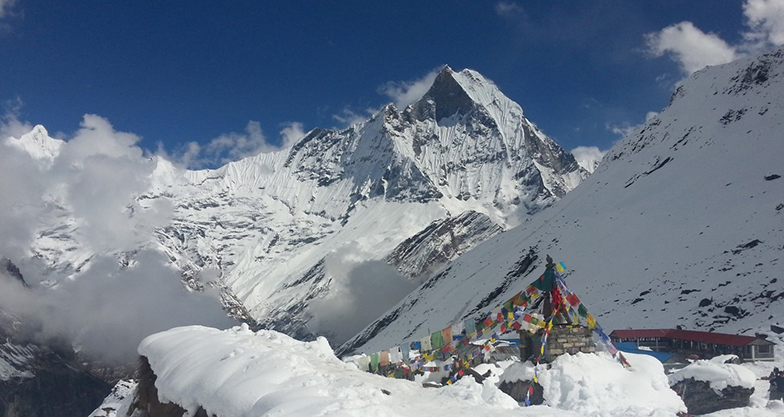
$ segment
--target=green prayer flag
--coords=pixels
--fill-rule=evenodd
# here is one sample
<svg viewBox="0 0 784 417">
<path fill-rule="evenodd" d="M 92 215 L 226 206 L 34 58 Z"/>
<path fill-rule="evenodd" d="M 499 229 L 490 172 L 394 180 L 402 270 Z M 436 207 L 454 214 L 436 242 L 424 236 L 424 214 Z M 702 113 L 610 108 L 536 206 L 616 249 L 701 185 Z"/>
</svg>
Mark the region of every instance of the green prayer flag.
<svg viewBox="0 0 784 417">
<path fill-rule="evenodd" d="M 378 369 L 380 361 L 380 354 L 378 353 L 373 353 L 371 356 L 371 368 L 374 372 L 378 371 Z"/>
<path fill-rule="evenodd" d="M 436 332 L 432 333 L 431 338 L 432 347 L 433 349 L 437 349 L 443 346 L 443 337 L 441 331 Z"/>
<path fill-rule="evenodd" d="M 541 276 L 535 281 L 531 285 L 543 291 L 549 291 L 553 288 L 555 272 L 552 268 L 547 268 L 542 276 Z"/>
<path fill-rule="evenodd" d="M 506 308 L 507 311 L 512 312 L 514 311 L 514 306 L 512 301 L 508 301 L 502 305 L 504 306 L 502 307 Z"/>
<path fill-rule="evenodd" d="M 585 317 L 587 317 L 588 312 L 584 305 L 581 303 L 578 308 L 578 312 L 580 316 Z"/>
</svg>

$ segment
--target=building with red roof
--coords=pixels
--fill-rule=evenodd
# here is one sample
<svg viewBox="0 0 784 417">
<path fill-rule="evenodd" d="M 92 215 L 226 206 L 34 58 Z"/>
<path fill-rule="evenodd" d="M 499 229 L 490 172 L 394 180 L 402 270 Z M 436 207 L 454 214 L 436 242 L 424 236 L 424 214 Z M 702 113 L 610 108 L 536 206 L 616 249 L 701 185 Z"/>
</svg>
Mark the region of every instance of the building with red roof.
<svg viewBox="0 0 784 417">
<path fill-rule="evenodd" d="M 745 360 L 755 361 L 759 360 L 770 361 L 774 360 L 774 343 L 760 337 L 736 335 L 712 332 L 705 332 L 675 329 L 631 329 L 627 330 L 615 330 L 610 335 L 612 342 L 634 342 L 640 347 L 649 348 L 654 351 L 661 351 L 670 352 L 681 351 L 698 353 L 702 356 L 710 357 L 722 354 L 734 354 Z"/>
</svg>

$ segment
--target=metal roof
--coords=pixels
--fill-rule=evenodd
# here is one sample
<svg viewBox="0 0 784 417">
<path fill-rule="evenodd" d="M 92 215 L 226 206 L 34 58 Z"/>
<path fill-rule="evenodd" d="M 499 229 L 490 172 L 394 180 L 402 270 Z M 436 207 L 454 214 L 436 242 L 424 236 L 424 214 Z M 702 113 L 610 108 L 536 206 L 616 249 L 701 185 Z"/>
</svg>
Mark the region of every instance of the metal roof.
<svg viewBox="0 0 784 417">
<path fill-rule="evenodd" d="M 739 347 L 744 346 L 756 341 L 761 341 L 771 345 L 775 343 L 757 337 L 726 334 L 722 333 L 693 331 L 689 330 L 665 329 L 632 329 L 628 330 L 614 330 L 609 337 L 624 339 L 629 338 L 665 338 L 688 341 Z"/>
</svg>

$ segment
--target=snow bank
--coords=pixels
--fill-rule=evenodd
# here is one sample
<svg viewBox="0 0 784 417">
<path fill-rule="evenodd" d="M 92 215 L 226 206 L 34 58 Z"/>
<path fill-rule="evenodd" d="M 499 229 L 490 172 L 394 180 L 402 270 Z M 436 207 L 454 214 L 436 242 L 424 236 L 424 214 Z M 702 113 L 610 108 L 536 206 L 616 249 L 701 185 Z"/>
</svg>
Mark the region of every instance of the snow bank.
<svg viewBox="0 0 784 417">
<path fill-rule="evenodd" d="M 292 417 L 329 416 L 372 416 L 376 417 L 454 415 L 489 416 L 508 416 L 512 408 L 517 416 L 577 416 L 573 413 L 542 407 L 522 408 L 510 397 L 499 391 L 492 382 L 477 384 L 467 377 L 453 385 L 438 389 L 427 389 L 414 382 L 386 378 L 359 371 L 354 365 L 345 363 L 336 358 L 325 339 L 309 342 L 301 342 L 274 331 L 251 332 L 245 325 L 223 331 L 199 326 L 181 327 L 146 337 L 137 350 L 147 358 L 157 377 L 156 386 L 160 400 L 177 403 L 193 414 L 200 405 L 211 415 L 222 417 L 246 417 L 268 415 Z"/>
<path fill-rule="evenodd" d="M 523 407 L 496 387 L 500 376 L 506 379 L 529 376 L 534 370 L 530 365 L 504 363 L 505 371 L 493 365 L 484 365 L 479 371 L 493 370 L 495 376 L 478 385 L 470 376 L 440 389 L 429 389 L 411 381 L 390 379 L 360 371 L 352 364 L 339 361 L 324 338 L 311 342 L 301 342 L 274 331 L 251 332 L 245 325 L 223 331 L 199 326 L 181 327 L 150 336 L 139 345 L 139 353 L 147 358 L 157 377 L 156 384 L 160 401 L 176 403 L 192 413 L 201 405 L 209 414 L 221 417 L 246 417 L 268 415 L 299 417 L 321 415 L 357 416 L 415 416 L 450 415 L 507 416 L 511 413 L 522 416 L 671 416 L 685 408 L 679 397 L 670 390 L 660 362 L 646 356 L 628 355 L 633 368 L 625 369 L 608 355 L 566 355 L 558 358 L 549 370 L 541 365 L 538 372 L 549 406 Z"/>
<path fill-rule="evenodd" d="M 575 355 L 564 355 L 557 358 L 549 370 L 538 369 L 538 378 L 544 389 L 544 399 L 550 406 L 572 411 L 582 415 L 621 416 L 671 416 L 680 411 L 686 411 L 686 407 L 676 393 L 670 389 L 663 367 L 659 361 L 647 355 L 624 354 L 632 367 L 626 369 L 606 353 L 588 354 L 579 353 Z"/>
<path fill-rule="evenodd" d="M 715 390 L 720 391 L 730 386 L 739 386 L 745 388 L 753 388 L 757 379 L 754 373 L 750 370 L 740 365 L 724 364 L 722 360 L 713 361 L 709 360 L 698 360 L 669 376 L 669 384 L 674 385 L 679 382 L 686 379 L 693 378 L 698 381 L 705 381 L 709 383 L 711 388 Z"/>
</svg>

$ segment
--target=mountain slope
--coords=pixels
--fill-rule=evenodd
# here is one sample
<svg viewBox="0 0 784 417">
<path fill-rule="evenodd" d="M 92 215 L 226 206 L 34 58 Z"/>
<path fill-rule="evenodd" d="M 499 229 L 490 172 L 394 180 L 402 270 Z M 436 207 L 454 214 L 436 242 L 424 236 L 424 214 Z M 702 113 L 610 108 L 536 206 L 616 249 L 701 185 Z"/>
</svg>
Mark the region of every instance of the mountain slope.
<svg viewBox="0 0 784 417">
<path fill-rule="evenodd" d="M 432 278 L 341 348 L 342 352 L 379 350 L 419 337 L 497 305 L 525 287 L 543 270 L 545 253 L 568 265 L 568 282 L 605 328 L 671 328 L 681 324 L 687 328 L 746 333 L 767 330 L 768 323 L 781 322 L 784 312 L 782 253 L 784 249 L 784 104 L 784 50 L 702 70 L 683 83 L 674 94 L 670 106 L 614 147 L 593 175 L 551 207 L 535 215 L 516 228 L 491 239 L 451 263 L 444 272 Z"/>
</svg>

